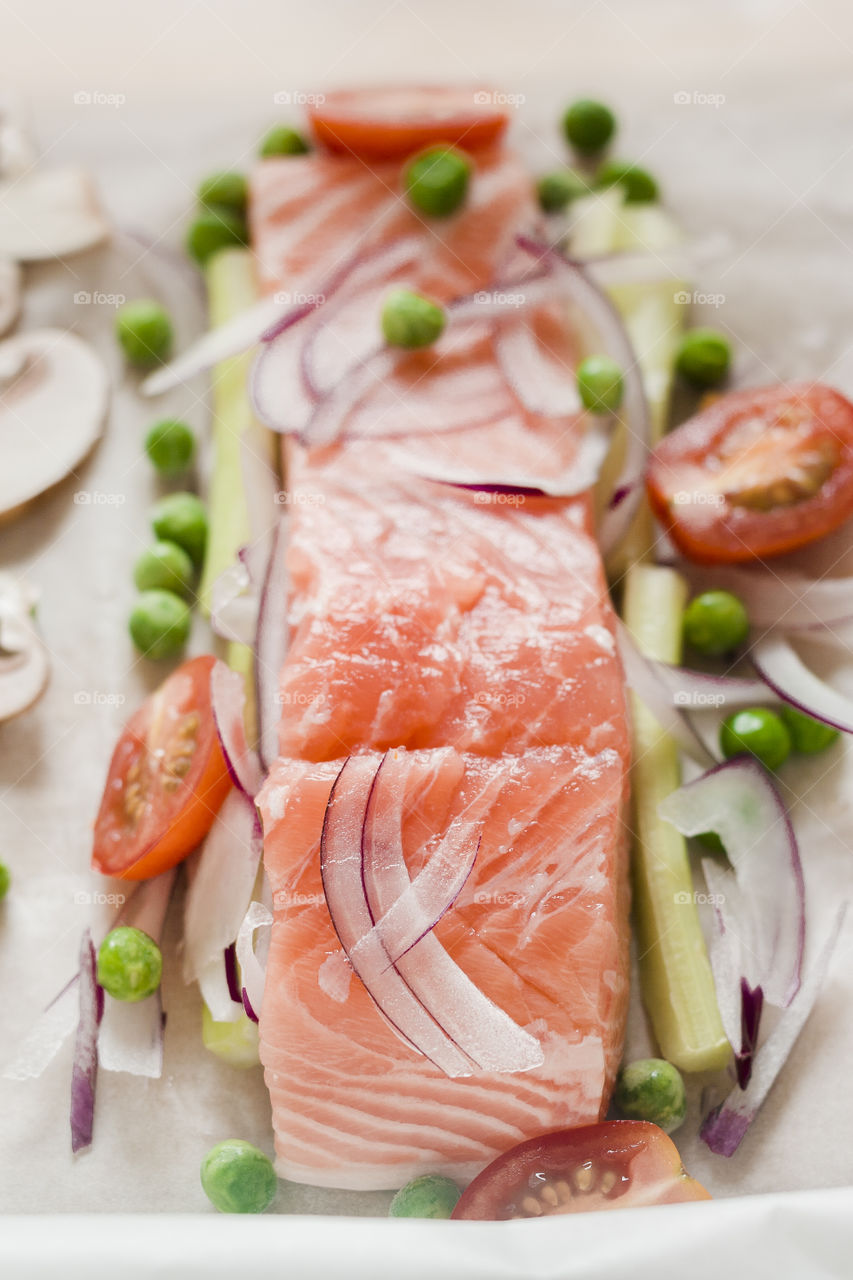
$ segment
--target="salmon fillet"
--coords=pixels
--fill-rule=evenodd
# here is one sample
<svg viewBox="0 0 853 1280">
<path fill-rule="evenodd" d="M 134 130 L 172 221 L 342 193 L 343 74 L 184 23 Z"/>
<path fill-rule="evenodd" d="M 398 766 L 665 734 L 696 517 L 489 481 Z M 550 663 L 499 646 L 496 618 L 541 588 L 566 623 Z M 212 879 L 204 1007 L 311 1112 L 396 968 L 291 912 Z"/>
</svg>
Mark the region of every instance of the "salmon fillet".
<svg viewBox="0 0 853 1280">
<path fill-rule="evenodd" d="M 261 1019 L 261 1054 L 272 1102 L 279 1173 L 301 1182 L 355 1189 L 395 1188 L 419 1172 L 442 1171 L 463 1180 L 515 1142 L 561 1126 L 596 1121 L 606 1110 L 621 1051 L 628 992 L 628 892 L 624 825 L 629 749 L 623 684 L 588 496 L 565 500 L 466 491 L 406 473 L 399 464 L 401 450 L 420 448 L 426 469 L 443 454 L 508 473 L 523 458 L 553 475 L 572 463 L 580 443 L 575 419 L 530 415 L 507 388 L 487 339 L 474 335 L 458 367 L 489 412 L 483 427 L 442 438 L 440 415 L 451 385 L 415 359 L 401 368 L 399 385 L 379 387 L 359 408 L 364 431 L 412 411 L 413 397 L 439 420 L 413 440 L 355 439 L 318 454 L 288 447 L 290 647 L 281 675 L 280 756 L 259 797 L 275 916 Z M 437 945 L 483 995 L 540 1043 L 541 1064 L 526 1070 L 446 1075 L 394 1031 L 349 965 L 329 914 L 320 869 L 320 840 L 329 796 L 347 755 L 381 759 L 382 751 L 410 762 L 415 793 L 406 792 L 400 836 L 406 867 L 414 876 L 450 824 L 472 814 L 480 842 L 472 875 L 431 934 L 405 957 L 410 968 Z M 400 167 L 320 155 L 262 163 L 252 185 L 252 232 L 266 291 L 308 289 L 333 270 L 367 226 L 379 244 L 410 234 L 421 248 L 405 279 L 442 299 L 483 287 L 499 276 L 517 232 L 535 220 L 528 175 L 502 151 L 480 159 L 469 205 L 456 218 L 425 226 L 397 197 Z"/>
</svg>

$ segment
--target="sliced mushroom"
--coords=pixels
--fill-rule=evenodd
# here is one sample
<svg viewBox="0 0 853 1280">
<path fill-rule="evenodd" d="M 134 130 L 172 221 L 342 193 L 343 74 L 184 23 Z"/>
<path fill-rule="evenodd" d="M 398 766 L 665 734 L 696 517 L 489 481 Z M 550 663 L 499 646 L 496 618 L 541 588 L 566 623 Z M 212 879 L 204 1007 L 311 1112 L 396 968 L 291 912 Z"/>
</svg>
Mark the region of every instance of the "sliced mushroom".
<svg viewBox="0 0 853 1280">
<path fill-rule="evenodd" d="M 91 178 L 84 170 L 69 167 L 28 171 L 13 179 L 0 182 L 0 253 L 21 262 L 35 261 L 70 255 L 98 244 L 108 236 L 109 227 L 101 210 Z"/>
<path fill-rule="evenodd" d="M 92 348 L 80 338 L 64 331 L 47 329 L 19 334 L 0 343 L 0 517 L 8 515 L 69 475 L 101 436 L 108 403 L 109 386 L 105 368 Z"/>
<path fill-rule="evenodd" d="M 0 577 L 0 721 L 6 720 L 21 713 L 33 704 L 45 689 L 50 669 L 47 650 L 36 631 L 31 616 L 33 597 L 27 586 L 10 574 L 2 573 Z"/>
<path fill-rule="evenodd" d="M 18 263 L 13 259 L 0 257 L 0 336 L 7 332 L 16 320 L 20 308 L 21 294 L 21 272 Z"/>
</svg>

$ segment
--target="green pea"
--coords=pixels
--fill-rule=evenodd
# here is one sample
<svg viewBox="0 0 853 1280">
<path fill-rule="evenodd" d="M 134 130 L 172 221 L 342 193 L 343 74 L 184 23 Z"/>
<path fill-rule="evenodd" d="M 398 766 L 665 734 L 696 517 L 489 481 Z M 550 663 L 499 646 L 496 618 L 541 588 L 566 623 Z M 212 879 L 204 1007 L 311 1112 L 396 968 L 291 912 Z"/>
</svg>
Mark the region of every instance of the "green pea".
<svg viewBox="0 0 853 1280">
<path fill-rule="evenodd" d="M 183 650 L 189 637 L 191 625 L 191 613 L 185 601 L 171 591 L 156 589 L 143 591 L 139 596 L 130 616 L 129 629 L 134 644 L 141 654 L 153 660 L 167 659 L 176 656 Z"/>
<path fill-rule="evenodd" d="M 683 632 L 686 643 L 697 652 L 710 656 L 717 656 L 731 652 L 745 642 L 749 633 L 749 618 L 744 605 L 734 594 L 723 590 L 711 590 L 702 593 L 694 598 L 685 609 L 683 617 Z"/>
<path fill-rule="evenodd" d="M 445 312 L 441 306 L 422 295 L 400 288 L 388 294 L 382 307 L 381 322 L 383 336 L 389 345 L 407 348 L 419 348 L 431 345 L 442 335 L 446 321 Z"/>
<path fill-rule="evenodd" d="M 815 719 L 789 705 L 783 705 L 780 709 L 779 714 L 789 733 L 794 751 L 804 754 L 818 754 L 836 743 L 840 737 L 839 731 L 831 726 Z"/>
<path fill-rule="evenodd" d="M 11 875 L 7 866 L 0 861 L 0 902 L 5 897 L 9 889 L 11 882 Z"/>
<path fill-rule="evenodd" d="M 262 1213 L 270 1206 L 276 1194 L 277 1178 L 272 1162 L 261 1150 L 246 1141 L 229 1138 L 210 1149 L 202 1160 L 200 1173 L 203 1190 L 216 1209 L 224 1213 Z"/>
<path fill-rule="evenodd" d="M 138 929 L 127 926 L 118 926 L 107 934 L 100 946 L 97 958 L 97 980 L 107 993 L 117 1000 L 134 1003 L 146 999 L 158 989 L 162 974 L 162 956 L 159 946 L 149 935 Z"/>
<path fill-rule="evenodd" d="M 227 207 L 218 206 L 214 208 L 208 208 L 197 217 L 188 230 L 186 244 L 189 253 L 202 267 L 214 253 L 224 248 L 247 245 L 248 239 L 248 232 L 245 219 Z"/>
<path fill-rule="evenodd" d="M 195 572 L 192 560 L 184 549 L 173 542 L 159 541 L 143 552 L 137 560 L 134 570 L 134 584 L 139 591 L 164 590 L 185 597 L 190 596 Z"/>
<path fill-rule="evenodd" d="M 711 328 L 695 328 L 684 335 L 677 351 L 675 364 L 677 372 L 692 385 L 702 389 L 713 387 L 722 383 L 728 375 L 731 358 L 730 344 L 724 335 Z"/>
<path fill-rule="evenodd" d="M 389 1216 L 396 1217 L 435 1219 L 449 1219 L 460 1197 L 461 1192 L 455 1183 L 447 1177 L 436 1175 L 423 1175 L 411 1181 L 396 1193 L 389 1208 Z"/>
<path fill-rule="evenodd" d="M 576 377 L 579 395 L 585 408 L 596 414 L 607 414 L 615 412 L 620 406 L 624 391 L 623 375 L 619 365 L 609 357 L 592 355 L 584 359 L 577 368 Z"/>
<path fill-rule="evenodd" d="M 614 1103 L 621 1114 L 627 1118 L 654 1123 L 667 1133 L 673 1132 L 684 1122 L 686 1115 L 686 1096 L 684 1082 L 680 1073 L 675 1066 L 663 1059 L 642 1059 L 633 1061 L 622 1068 L 617 1079 L 614 1094 Z"/>
<path fill-rule="evenodd" d="M 152 299 L 140 299 L 124 304 L 117 313 L 115 322 L 117 338 L 128 362 L 138 367 L 146 367 L 166 359 L 170 353 L 173 341 L 173 328 L 169 315 L 159 302 Z"/>
<path fill-rule="evenodd" d="M 164 419 L 152 425 L 145 437 L 145 450 L 149 459 L 156 469 L 166 475 L 177 475 L 186 469 L 192 460 L 195 452 L 196 444 L 195 436 L 191 428 L 184 422 L 176 419 Z"/>
<path fill-rule="evenodd" d="M 545 213 L 553 213 L 563 211 L 571 201 L 589 194 L 590 189 L 584 178 L 572 170 L 564 169 L 547 174 L 540 178 L 537 184 L 537 195 L 540 206 Z"/>
<path fill-rule="evenodd" d="M 165 496 L 156 503 L 151 513 L 151 521 L 154 532 L 158 539 L 176 543 L 186 551 L 198 567 L 204 558 L 208 529 L 207 514 L 203 503 L 196 495 L 188 492 L 178 492 Z"/>
<path fill-rule="evenodd" d="M 596 185 L 600 188 L 606 188 L 618 184 L 622 187 L 625 203 L 647 203 L 657 201 L 659 194 L 657 182 L 646 170 L 629 162 L 619 161 L 610 161 L 603 165 L 596 174 Z"/>
<path fill-rule="evenodd" d="M 593 155 L 601 151 L 611 141 L 616 129 L 616 120 L 614 114 L 606 105 L 592 99 L 580 99 L 570 105 L 563 116 L 563 130 L 567 140 L 581 155 Z"/>
<path fill-rule="evenodd" d="M 231 171 L 222 171 L 210 175 L 200 182 L 197 193 L 199 202 L 204 206 L 216 208 L 221 207 L 229 209 L 240 215 L 245 215 L 248 199 L 248 183 L 244 174 Z"/>
<path fill-rule="evenodd" d="M 720 745 L 724 756 L 728 758 L 745 753 L 751 754 L 770 770 L 778 768 L 789 756 L 791 749 L 791 737 L 785 724 L 778 714 L 766 708 L 759 707 L 736 711 L 724 720 L 720 732 Z"/>
<path fill-rule="evenodd" d="M 298 131 L 286 125 L 277 125 L 270 129 L 264 136 L 259 147 L 259 154 L 263 157 L 300 155 L 307 153 L 310 149 L 306 140 Z"/>
<path fill-rule="evenodd" d="M 457 211 L 466 200 L 471 174 L 471 162 L 465 154 L 455 149 L 444 147 L 435 147 L 421 152 L 408 163 L 403 174 L 403 184 L 409 200 L 417 210 L 430 216 L 445 217 Z"/>
</svg>

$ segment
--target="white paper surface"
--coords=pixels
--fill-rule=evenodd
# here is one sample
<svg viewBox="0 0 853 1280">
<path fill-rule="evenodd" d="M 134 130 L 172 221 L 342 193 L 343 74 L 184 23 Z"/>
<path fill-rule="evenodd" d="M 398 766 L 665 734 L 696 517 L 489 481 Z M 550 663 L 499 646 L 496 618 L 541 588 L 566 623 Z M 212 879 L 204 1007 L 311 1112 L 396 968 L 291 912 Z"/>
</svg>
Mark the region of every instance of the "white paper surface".
<svg viewBox="0 0 853 1280">
<path fill-rule="evenodd" d="M 97 1 L 29 6 L 15 0 L 3 35 L 5 60 L 30 100 L 49 161 L 84 161 L 94 168 L 115 221 L 177 250 L 197 177 L 210 168 L 245 164 L 263 128 L 298 109 L 273 102 L 273 94 L 402 74 L 445 80 L 486 76 L 527 100 L 514 116 L 515 138 L 539 170 L 563 158 L 554 121 L 567 98 L 590 91 L 614 103 L 624 123 L 619 150 L 652 168 L 691 236 L 715 234 L 725 247 L 701 271 L 698 316 L 733 333 L 741 382 L 818 376 L 853 394 L 850 314 L 853 97 L 849 74 L 853 21 L 842 3 L 730 0 L 713 8 L 661 2 L 570 5 L 553 0 L 401 3 L 148 3 L 131 10 Z M 703 1080 L 692 1084 L 690 1115 L 677 1140 L 688 1168 L 718 1197 L 753 1196 L 720 1204 L 457 1232 L 440 1224 L 327 1222 L 298 1218 L 225 1222 L 206 1210 L 196 1171 L 206 1148 L 226 1136 L 241 1136 L 271 1150 L 269 1106 L 259 1070 L 236 1074 L 201 1050 L 198 997 L 183 987 L 174 951 L 180 919 L 174 910 L 168 930 L 166 1071 L 162 1081 L 135 1081 L 101 1072 L 94 1151 L 72 1163 L 67 1122 L 70 1046 L 38 1083 L 0 1083 L 0 1208 L 10 1214 L 102 1214 L 100 1218 L 7 1219 L 0 1233 L 0 1264 L 13 1277 L 78 1273 L 96 1277 L 102 1254 L 128 1276 L 221 1275 L 240 1264 L 257 1275 L 411 1277 L 609 1277 L 672 1274 L 719 1275 L 720 1265 L 759 1276 L 849 1275 L 851 1201 L 841 1192 L 778 1202 L 755 1194 L 844 1186 L 853 1180 L 853 1104 L 846 1081 L 853 1054 L 853 931 L 849 920 L 821 1002 L 753 1131 L 734 1160 L 713 1157 L 695 1136 Z M 0 856 L 12 868 L 14 887 L 0 913 L 0 1058 L 71 974 L 91 895 L 105 886 L 88 875 L 89 830 L 116 732 L 161 673 L 135 660 L 126 632 L 133 560 L 148 540 L 146 510 L 159 491 L 139 444 L 150 420 L 173 413 L 205 427 L 204 384 L 141 404 L 113 348 L 111 295 L 159 294 L 174 309 L 185 342 L 202 321 L 201 294 L 192 272 L 124 239 L 108 250 L 29 270 L 24 323 L 66 324 L 96 341 L 108 361 L 116 388 L 109 431 L 94 457 L 71 479 L 0 533 L 0 567 L 24 572 L 41 591 L 40 624 L 55 665 L 50 689 L 32 714 L 0 727 Z M 838 898 L 853 897 L 853 754 L 838 752 L 787 766 L 782 776 L 802 795 L 796 811 L 813 918 L 824 923 Z M 276 1208 L 284 1213 L 385 1213 L 387 1195 L 355 1197 L 282 1185 Z M 642 1013 L 635 1003 L 628 1043 L 632 1055 L 649 1048 Z M 103 1214 L 202 1213 L 204 1217 L 152 1222 L 105 1218 Z M 123 104 L 73 103 L 79 91 L 126 96 Z M 196 647 L 209 644 L 199 619 Z"/>
</svg>

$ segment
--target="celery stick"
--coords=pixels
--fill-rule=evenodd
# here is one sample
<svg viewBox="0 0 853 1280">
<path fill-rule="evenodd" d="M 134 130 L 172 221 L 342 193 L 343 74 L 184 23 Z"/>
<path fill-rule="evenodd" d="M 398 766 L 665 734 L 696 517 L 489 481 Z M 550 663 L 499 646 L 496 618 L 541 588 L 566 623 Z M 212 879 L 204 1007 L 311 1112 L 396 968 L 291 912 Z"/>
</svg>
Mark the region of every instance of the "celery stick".
<svg viewBox="0 0 853 1280">
<path fill-rule="evenodd" d="M 694 896 L 692 875 L 685 841 L 675 828 L 658 816 L 658 804 L 681 784 L 678 749 L 639 700 L 631 694 L 634 758 L 632 779 L 635 843 L 633 860 L 634 908 L 642 994 L 662 1055 L 683 1071 L 698 1071 L 723 1068 L 731 1055 L 716 1002 L 715 988 Z M 677 572 L 664 567 L 637 563 L 626 574 L 623 616 L 640 650 L 648 656 L 675 664 L 680 658 L 682 613 L 687 596 L 687 585 Z"/>
<path fill-rule="evenodd" d="M 199 592 L 201 607 L 209 615 L 212 586 L 217 577 L 234 562 L 239 548 L 250 539 L 248 508 L 242 482 L 241 436 L 254 419 L 248 389 L 248 376 L 254 353 L 250 351 L 222 361 L 213 371 L 212 386 L 213 417 L 212 432 L 212 462 L 208 489 L 209 523 L 208 547 Z M 236 248 L 219 251 L 210 258 L 206 270 L 211 325 L 217 326 L 249 306 L 257 299 L 252 255 L 249 250 Z"/>
</svg>

